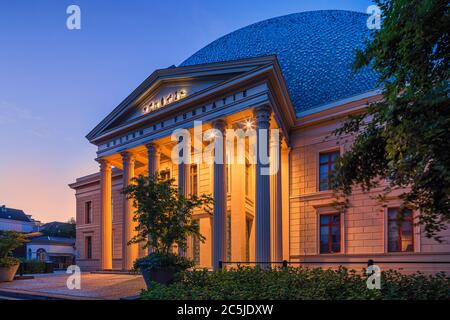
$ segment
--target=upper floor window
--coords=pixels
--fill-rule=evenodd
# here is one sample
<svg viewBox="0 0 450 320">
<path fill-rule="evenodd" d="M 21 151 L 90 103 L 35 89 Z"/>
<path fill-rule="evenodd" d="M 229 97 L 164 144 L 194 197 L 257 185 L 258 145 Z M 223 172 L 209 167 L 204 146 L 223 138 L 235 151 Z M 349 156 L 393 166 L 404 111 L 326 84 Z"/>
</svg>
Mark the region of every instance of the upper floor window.
<svg viewBox="0 0 450 320">
<path fill-rule="evenodd" d="M 389 208 L 388 211 L 388 252 L 410 252 L 414 251 L 413 240 L 413 215 L 411 210 L 406 209 L 402 212 L 397 208 Z"/>
<path fill-rule="evenodd" d="M 333 186 L 332 181 L 332 176 L 335 164 L 340 154 L 340 151 L 333 151 L 331 152 L 319 153 L 319 191 L 331 190 Z"/>
<path fill-rule="evenodd" d="M 196 164 L 192 164 L 190 168 L 190 186 L 191 194 L 194 195 L 198 195 L 198 165 Z"/>
<path fill-rule="evenodd" d="M 251 165 L 247 162 L 246 161 L 245 170 L 245 195 L 248 196 L 250 195 L 250 185 L 251 177 L 250 179 L 251 169 Z"/>
<path fill-rule="evenodd" d="M 91 224 L 92 222 L 92 203 L 93 202 L 89 201 L 85 203 L 85 224 Z"/>
<path fill-rule="evenodd" d="M 341 248 L 341 223 L 340 214 L 328 214 L 320 215 L 320 253 L 339 253 Z"/>
</svg>

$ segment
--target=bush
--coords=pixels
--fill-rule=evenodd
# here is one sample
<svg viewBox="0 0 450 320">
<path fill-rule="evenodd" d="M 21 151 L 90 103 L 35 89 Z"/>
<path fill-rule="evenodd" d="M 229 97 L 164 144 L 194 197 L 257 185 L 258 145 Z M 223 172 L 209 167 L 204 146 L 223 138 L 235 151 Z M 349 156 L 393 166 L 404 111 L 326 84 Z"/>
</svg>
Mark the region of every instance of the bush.
<svg viewBox="0 0 450 320">
<path fill-rule="evenodd" d="M 20 260 L 11 256 L 13 251 L 17 248 L 25 244 L 26 240 L 24 235 L 15 231 L 6 231 L 0 230 L 0 267 L 9 267 L 19 264 Z"/>
<path fill-rule="evenodd" d="M 161 253 L 153 252 L 147 256 L 136 260 L 134 264 L 134 268 L 138 270 L 141 268 L 145 270 L 150 271 L 160 268 L 172 269 L 176 272 L 183 271 L 191 267 L 195 264 L 187 258 L 170 253 Z"/>
<path fill-rule="evenodd" d="M 46 266 L 45 262 L 36 260 L 26 260 L 22 262 L 21 263 L 21 268 L 23 269 L 20 271 L 24 274 L 35 274 L 46 273 Z"/>
<path fill-rule="evenodd" d="M 390 270 L 382 273 L 381 280 L 381 290 L 373 289 L 368 289 L 366 284 L 367 278 L 365 274 L 359 274 L 355 271 L 341 267 L 336 270 L 316 268 L 312 269 L 303 267 L 296 268 L 265 270 L 258 268 L 241 267 L 233 270 L 210 272 L 206 270 L 200 271 L 186 271 L 179 274 L 176 282 L 167 286 L 154 283 L 152 288 L 142 292 L 141 298 L 147 300 L 153 299 L 176 300 L 262 300 L 266 299 L 279 300 L 326 300 L 407 299 L 419 300 L 430 299 L 450 299 L 450 279 L 444 274 L 429 276 L 419 273 L 411 275 L 404 275 L 396 271 Z"/>
</svg>

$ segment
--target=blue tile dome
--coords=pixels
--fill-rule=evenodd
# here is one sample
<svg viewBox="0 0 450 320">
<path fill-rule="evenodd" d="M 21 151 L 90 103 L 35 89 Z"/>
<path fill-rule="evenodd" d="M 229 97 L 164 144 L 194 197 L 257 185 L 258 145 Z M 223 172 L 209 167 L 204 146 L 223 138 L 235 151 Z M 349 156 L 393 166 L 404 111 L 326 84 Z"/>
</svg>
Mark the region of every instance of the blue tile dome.
<svg viewBox="0 0 450 320">
<path fill-rule="evenodd" d="M 365 42 L 371 33 L 366 24 L 368 15 L 364 13 L 336 10 L 325 10 L 291 14 L 262 21 L 248 26 L 233 32 L 218 39 L 200 50 L 183 62 L 180 66 L 185 66 L 236 60 L 261 56 L 276 55 L 280 64 L 289 92 L 292 102 L 297 113 L 307 111 L 335 101 L 371 91 L 377 88 L 377 74 L 369 68 L 364 68 L 356 73 L 352 71 L 355 50 L 364 48 Z"/>
</svg>

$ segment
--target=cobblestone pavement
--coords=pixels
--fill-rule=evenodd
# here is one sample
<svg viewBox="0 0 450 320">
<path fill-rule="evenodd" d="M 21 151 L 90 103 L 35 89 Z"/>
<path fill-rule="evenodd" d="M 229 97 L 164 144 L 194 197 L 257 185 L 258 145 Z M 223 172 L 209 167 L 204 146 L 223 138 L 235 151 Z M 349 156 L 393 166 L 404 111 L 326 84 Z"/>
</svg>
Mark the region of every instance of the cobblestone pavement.
<svg viewBox="0 0 450 320">
<path fill-rule="evenodd" d="M 0 283 L 0 291 L 9 291 L 27 294 L 42 295 L 52 297 L 56 297 L 70 299 L 118 299 L 138 295 L 141 290 L 145 288 L 145 283 L 141 275 L 117 274 L 100 274 L 82 273 L 81 278 L 81 289 L 70 290 L 67 286 L 67 280 L 69 275 L 62 273 L 57 274 L 43 275 L 36 276 L 34 279 L 21 280 L 17 280 L 7 283 Z"/>
</svg>

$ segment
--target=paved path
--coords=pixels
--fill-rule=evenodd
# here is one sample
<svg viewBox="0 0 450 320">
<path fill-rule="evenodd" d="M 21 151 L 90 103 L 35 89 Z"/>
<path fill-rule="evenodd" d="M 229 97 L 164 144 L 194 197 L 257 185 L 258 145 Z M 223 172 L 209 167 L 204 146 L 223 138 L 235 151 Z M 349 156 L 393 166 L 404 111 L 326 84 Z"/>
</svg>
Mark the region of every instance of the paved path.
<svg viewBox="0 0 450 320">
<path fill-rule="evenodd" d="M 118 299 L 138 295 L 145 286 L 143 278 L 139 275 L 117 274 L 99 274 L 83 273 L 81 277 L 81 290 L 68 290 L 66 283 L 69 275 L 58 273 L 60 274 L 41 275 L 37 276 L 33 279 L 21 280 L 17 280 L 7 283 L 0 283 L 0 295 L 4 295 L 1 292 L 21 293 L 30 295 L 47 296 L 51 298 L 74 299 Z"/>
</svg>

